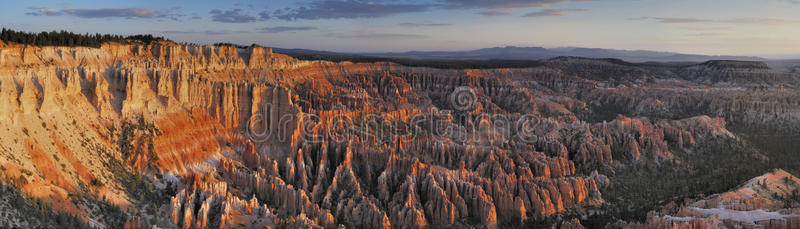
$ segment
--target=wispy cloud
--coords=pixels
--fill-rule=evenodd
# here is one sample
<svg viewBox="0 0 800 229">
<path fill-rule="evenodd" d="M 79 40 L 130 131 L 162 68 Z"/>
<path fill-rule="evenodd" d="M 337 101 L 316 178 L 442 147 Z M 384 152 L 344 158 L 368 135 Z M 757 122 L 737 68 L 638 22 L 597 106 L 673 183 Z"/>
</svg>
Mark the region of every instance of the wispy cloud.
<svg viewBox="0 0 800 229">
<path fill-rule="evenodd" d="M 213 21 L 225 23 L 245 23 L 254 22 L 259 19 L 254 16 L 248 15 L 243 12 L 242 9 L 224 10 L 217 9 L 213 9 L 209 12 L 211 15 Z"/>
<path fill-rule="evenodd" d="M 420 39 L 429 38 L 425 35 L 415 34 L 387 33 L 368 32 L 356 32 L 352 33 L 330 33 L 326 35 L 337 38 L 346 39 Z"/>
<path fill-rule="evenodd" d="M 707 37 L 718 36 L 722 36 L 727 35 L 727 33 L 715 32 L 702 32 L 700 33 L 690 33 L 686 34 L 686 36 L 697 37 Z"/>
<path fill-rule="evenodd" d="M 800 0 L 772 0 L 775 1 L 788 3 L 795 4 L 800 4 Z"/>
<path fill-rule="evenodd" d="M 131 19 L 154 18 L 168 18 L 176 20 L 182 15 L 173 13 L 169 10 L 158 10 L 142 8 L 102 8 L 96 9 L 80 8 L 78 9 L 70 8 L 58 10 L 48 8 L 30 7 L 28 8 L 35 11 L 25 13 L 28 15 L 37 16 L 57 16 L 66 15 L 84 18 L 120 18 Z"/>
<path fill-rule="evenodd" d="M 573 12 L 582 12 L 591 11 L 587 9 L 547 9 L 545 10 L 544 10 L 533 12 L 528 13 L 521 16 L 522 17 L 536 17 L 555 16 L 564 16 L 569 14 Z"/>
<path fill-rule="evenodd" d="M 726 26 L 722 26 L 706 27 L 700 26 L 702 27 L 694 27 L 688 26 L 686 27 L 681 27 L 682 29 L 690 31 L 726 31 L 731 29 L 733 27 Z"/>
<path fill-rule="evenodd" d="M 267 27 L 255 29 L 258 31 L 262 33 L 280 33 L 284 32 L 301 31 L 315 30 L 318 28 L 316 27 L 308 27 L 310 26 L 302 27 L 298 27 L 282 26 L 279 26 L 275 27 Z"/>
<path fill-rule="evenodd" d="M 573 2 L 582 2 L 591 0 L 434 0 L 428 3 L 401 1 L 379 0 L 317 0 L 302 4 L 299 4 L 295 7 L 284 8 L 270 11 L 259 12 L 260 20 L 274 19 L 289 20 L 308 20 L 341 19 L 378 18 L 402 14 L 431 11 L 437 9 L 481 10 L 478 14 L 489 16 L 509 15 L 511 10 L 527 8 L 538 8 Z"/>
<path fill-rule="evenodd" d="M 203 32 L 203 33 L 207 35 L 220 35 L 237 34 L 241 34 L 250 33 L 249 31 L 241 30 L 207 30 Z"/>
<path fill-rule="evenodd" d="M 533 8 L 537 8 L 572 2 L 572 0 L 441 0 L 447 6 L 445 7 L 471 9 L 510 9 Z M 586 0 L 577 0 L 581 2 Z"/>
<path fill-rule="evenodd" d="M 382 1 L 373 2 L 358 0 L 322 0 L 309 3 L 296 8 L 289 8 L 275 11 L 271 13 L 263 12 L 265 15 L 270 14 L 275 18 L 286 20 L 297 20 L 301 19 L 308 20 L 333 19 L 377 18 L 400 14 L 428 11 L 433 5 L 427 4 L 417 4 L 389 3 Z"/>
<path fill-rule="evenodd" d="M 79 17 L 86 18 L 106 18 L 110 17 L 133 18 L 150 18 L 161 17 L 166 16 L 166 12 L 149 9 L 139 8 L 106 8 L 104 9 L 66 9 L 62 10 L 63 13 Z"/>
<path fill-rule="evenodd" d="M 507 11 L 500 11 L 495 10 L 491 10 L 487 11 L 484 11 L 476 13 L 485 16 L 500 16 L 511 15 L 511 13 Z"/>
<path fill-rule="evenodd" d="M 398 24 L 399 26 L 408 27 L 438 27 L 449 26 L 453 24 L 441 23 L 414 23 L 408 22 L 406 23 L 402 23 Z"/>
<path fill-rule="evenodd" d="M 161 33 L 168 34 L 197 34 L 214 35 L 218 35 L 239 34 L 243 34 L 250 33 L 249 31 L 241 30 L 229 30 L 225 29 L 227 30 L 207 30 L 203 31 L 187 30 L 169 30 L 161 31 Z"/>
<path fill-rule="evenodd" d="M 702 23 L 717 23 L 740 24 L 749 24 L 770 25 L 793 24 L 800 23 L 800 21 L 794 20 L 781 19 L 773 18 L 744 18 L 722 19 L 712 19 L 694 18 L 672 17 L 642 17 L 641 19 L 649 20 L 653 20 L 660 23 L 677 24 Z"/>
<path fill-rule="evenodd" d="M 53 9 L 46 8 L 40 7 L 29 7 L 27 8 L 35 11 L 24 13 L 28 15 L 39 16 L 58 16 L 62 14 L 62 13 L 57 10 Z"/>
<path fill-rule="evenodd" d="M 258 14 L 260 19 L 263 20 L 267 20 L 271 18 L 271 17 L 270 13 L 266 11 L 263 11 Z"/>
<path fill-rule="evenodd" d="M 192 31 L 176 30 L 164 30 L 166 31 L 161 31 L 161 33 L 168 34 L 194 34 L 198 33 L 196 31 Z"/>
<path fill-rule="evenodd" d="M 722 20 L 719 22 L 738 24 L 758 24 L 769 25 L 788 24 L 792 24 L 799 23 L 800 21 L 795 20 L 791 20 L 772 18 L 737 18 L 733 19 Z"/>
<path fill-rule="evenodd" d="M 643 17 L 638 19 L 651 20 L 661 23 L 675 24 L 682 23 L 698 23 L 709 22 L 713 22 L 713 20 L 705 19 L 694 18 L 674 17 Z"/>
</svg>

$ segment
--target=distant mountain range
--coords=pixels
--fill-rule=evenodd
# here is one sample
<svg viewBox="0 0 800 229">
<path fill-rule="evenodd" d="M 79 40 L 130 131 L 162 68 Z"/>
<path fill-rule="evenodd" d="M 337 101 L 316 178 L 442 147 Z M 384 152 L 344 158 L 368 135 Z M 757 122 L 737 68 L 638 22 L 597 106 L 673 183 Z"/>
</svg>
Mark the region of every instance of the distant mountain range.
<svg viewBox="0 0 800 229">
<path fill-rule="evenodd" d="M 592 48 L 568 47 L 562 48 L 522 47 L 509 46 L 505 47 L 497 47 L 466 51 L 433 51 L 427 52 L 415 51 L 399 53 L 364 53 L 364 55 L 407 58 L 432 59 L 511 59 L 516 60 L 523 59 L 530 60 L 547 59 L 560 56 L 572 56 L 592 58 L 616 58 L 631 62 L 645 62 L 649 61 L 666 62 L 696 62 L 721 59 L 730 60 L 763 61 L 764 58 L 750 56 L 717 56 L 686 54 L 669 52 L 663 52 L 639 50 L 623 50 Z"/>
<path fill-rule="evenodd" d="M 722 56 L 687 54 L 668 52 L 664 52 L 640 50 L 625 50 L 571 47 L 555 48 L 506 46 L 463 51 L 420 51 L 398 52 L 370 53 L 339 53 L 333 52 L 302 49 L 275 49 L 276 52 L 310 54 L 339 55 L 355 55 L 383 57 L 420 59 L 457 60 L 535 60 L 548 59 L 561 56 L 571 56 L 591 58 L 616 58 L 631 62 L 699 62 L 712 60 L 764 61 L 768 59 L 752 56 Z"/>
</svg>

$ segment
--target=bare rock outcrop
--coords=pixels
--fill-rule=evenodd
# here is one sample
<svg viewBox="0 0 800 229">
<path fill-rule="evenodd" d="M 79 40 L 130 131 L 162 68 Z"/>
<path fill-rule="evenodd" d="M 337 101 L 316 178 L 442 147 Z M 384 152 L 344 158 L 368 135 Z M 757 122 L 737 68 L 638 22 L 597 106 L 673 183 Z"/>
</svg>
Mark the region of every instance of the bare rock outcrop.
<svg viewBox="0 0 800 229">
<path fill-rule="evenodd" d="M 259 47 L 181 45 L 169 42 L 104 43 L 100 48 L 70 47 L 35 47 L 16 44 L 0 44 L 0 125 L 0 133 L 11 138 L 0 138 L 0 159 L 17 178 L 29 171 L 23 178 L 49 190 L 40 195 L 92 192 L 120 206 L 135 204 L 135 195 L 118 184 L 121 176 L 110 171 L 138 171 L 158 188 L 178 187 L 167 208 L 172 223 L 181 227 L 249 228 L 278 227 L 326 228 L 340 225 L 369 228 L 495 228 L 519 225 L 575 212 L 583 213 L 604 203 L 601 186 L 614 182 L 614 176 L 599 174 L 630 165 L 657 166 L 685 161 L 674 153 L 717 139 L 737 139 L 726 127 L 730 122 L 787 129 L 800 122 L 796 93 L 785 76 L 759 66 L 737 63 L 712 63 L 679 69 L 629 66 L 602 60 L 559 58 L 545 61 L 541 67 L 506 69 L 441 69 L 403 66 L 392 63 L 367 63 L 302 61 Z M 707 211 L 721 205 L 721 210 L 753 211 L 778 205 L 771 197 L 736 198 L 740 193 L 700 202 L 676 214 L 654 214 L 647 225 L 691 227 L 734 225 Z M 795 225 L 794 212 L 771 209 L 769 225 Z M 758 87 L 746 82 L 746 90 L 716 82 L 740 82 L 747 71 L 769 82 Z M 582 228 L 579 221 L 573 220 L 561 223 L 562 228 Z M 674 78 L 660 86 L 648 82 Z M 758 99 L 742 99 L 757 90 Z M 673 76 L 682 72 L 695 74 L 682 78 Z M 132 226 L 148 220 L 130 220 Z"/>
</svg>

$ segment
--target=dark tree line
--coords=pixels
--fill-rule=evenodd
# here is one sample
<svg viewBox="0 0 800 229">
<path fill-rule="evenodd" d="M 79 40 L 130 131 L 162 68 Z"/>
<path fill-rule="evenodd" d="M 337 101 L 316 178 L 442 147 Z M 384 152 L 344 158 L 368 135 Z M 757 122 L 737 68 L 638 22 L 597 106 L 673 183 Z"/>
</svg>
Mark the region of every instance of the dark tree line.
<svg viewBox="0 0 800 229">
<path fill-rule="evenodd" d="M 149 34 L 145 35 L 135 35 L 127 36 L 95 33 L 97 34 L 78 34 L 62 30 L 57 32 L 57 31 L 35 33 L 18 31 L 2 28 L 2 32 L 0 32 L 0 40 L 7 42 L 11 42 L 30 45 L 45 46 L 76 46 L 99 47 L 106 42 L 114 42 L 127 43 L 131 41 L 140 41 L 146 43 L 150 43 L 154 41 L 170 41 L 162 37 L 157 37 Z"/>
<path fill-rule="evenodd" d="M 212 44 L 215 46 L 230 46 L 243 49 L 248 48 L 252 46 L 258 46 L 257 44 L 253 44 L 250 46 L 242 45 L 226 42 L 220 42 Z"/>
<path fill-rule="evenodd" d="M 605 61 L 617 65 L 637 67 L 681 67 L 694 65 L 696 63 L 686 63 L 682 62 L 668 63 L 649 62 L 639 63 L 631 63 L 620 59 L 608 58 L 603 58 L 599 59 L 595 58 L 573 57 L 558 57 L 547 60 L 519 59 L 489 59 L 485 60 L 479 59 L 427 59 L 384 57 L 363 55 L 349 54 L 312 53 L 302 52 L 287 52 L 282 53 L 301 60 L 320 60 L 336 62 L 341 62 L 346 61 L 358 63 L 392 62 L 403 65 L 413 67 L 428 67 L 444 69 L 482 69 L 505 68 L 530 68 L 542 66 L 550 64 L 552 60 L 556 60 L 568 58 Z M 248 46 L 243 46 L 227 43 L 218 43 L 218 45 L 228 45 L 242 48 Z"/>
</svg>

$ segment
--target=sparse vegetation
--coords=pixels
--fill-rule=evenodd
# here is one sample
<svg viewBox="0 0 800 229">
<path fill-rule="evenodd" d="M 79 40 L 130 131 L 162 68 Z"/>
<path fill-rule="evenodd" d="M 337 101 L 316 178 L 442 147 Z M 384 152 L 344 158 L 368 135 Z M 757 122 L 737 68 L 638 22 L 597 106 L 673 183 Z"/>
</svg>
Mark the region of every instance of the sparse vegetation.
<svg viewBox="0 0 800 229">
<path fill-rule="evenodd" d="M 150 204 L 155 204 L 160 206 L 168 202 L 170 197 L 174 195 L 178 190 L 170 189 L 162 190 L 157 188 L 152 182 L 144 177 L 139 173 L 129 169 L 119 161 L 115 159 L 109 159 L 109 167 L 112 173 L 119 183 L 129 196 L 134 198 L 136 204 L 146 206 Z"/>
<path fill-rule="evenodd" d="M 89 228 L 82 220 L 77 217 L 64 212 L 55 210 L 51 205 L 39 199 L 29 197 L 18 189 L 16 185 L 12 185 L 15 181 L 4 180 L 0 182 L 0 209 L 9 209 L 2 205 L 8 205 L 14 212 L 4 211 L 5 216 L 0 221 L 1 227 L 9 226 L 2 222 L 17 221 L 28 223 L 28 227 L 35 228 L 51 228 L 55 227 L 62 228 Z M 12 220 L 12 216 L 16 218 Z M 16 225 L 18 227 L 23 225 Z"/>
<path fill-rule="evenodd" d="M 157 136 L 161 135 L 161 131 L 152 123 L 145 121 L 143 117 L 139 117 L 136 122 L 125 121 L 122 124 L 121 130 L 119 132 L 119 144 L 123 157 L 127 160 L 131 159 L 134 155 L 141 154 L 145 154 L 146 158 L 151 161 L 157 161 L 158 158 L 154 151 L 153 138 Z"/>
<path fill-rule="evenodd" d="M 617 174 L 608 178 L 613 180 L 610 186 L 601 189 L 604 198 L 607 202 L 602 209 L 603 214 L 583 221 L 583 226 L 592 225 L 599 226 L 614 222 L 618 219 L 643 222 L 648 212 L 671 201 L 681 204 L 685 198 L 697 198 L 727 191 L 752 178 L 769 171 L 768 162 L 758 157 L 758 153 L 732 139 L 725 140 L 719 139 L 698 146 L 695 150 L 704 154 L 690 154 L 680 149 L 673 150 L 688 167 L 666 164 L 659 166 L 635 165 L 604 172 L 606 174 Z"/>
</svg>

